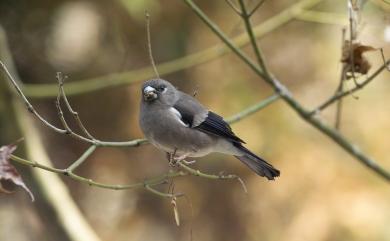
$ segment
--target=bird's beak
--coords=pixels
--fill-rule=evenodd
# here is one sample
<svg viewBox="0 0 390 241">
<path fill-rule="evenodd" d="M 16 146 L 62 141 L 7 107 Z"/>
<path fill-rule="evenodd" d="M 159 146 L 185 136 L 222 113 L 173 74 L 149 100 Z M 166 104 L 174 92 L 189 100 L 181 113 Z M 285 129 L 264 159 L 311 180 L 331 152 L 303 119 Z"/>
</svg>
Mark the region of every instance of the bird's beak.
<svg viewBox="0 0 390 241">
<path fill-rule="evenodd" d="M 144 96 L 144 100 L 147 101 L 151 101 L 156 99 L 157 97 L 156 89 L 150 86 L 148 86 L 144 88 L 143 92 Z"/>
</svg>

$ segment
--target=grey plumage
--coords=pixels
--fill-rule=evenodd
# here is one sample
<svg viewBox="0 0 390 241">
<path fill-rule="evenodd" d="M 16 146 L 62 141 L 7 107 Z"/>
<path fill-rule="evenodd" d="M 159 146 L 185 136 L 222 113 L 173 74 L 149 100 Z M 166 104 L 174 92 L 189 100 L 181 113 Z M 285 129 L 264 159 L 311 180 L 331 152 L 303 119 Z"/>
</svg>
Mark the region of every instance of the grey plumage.
<svg viewBox="0 0 390 241">
<path fill-rule="evenodd" d="M 256 173 L 271 180 L 280 175 L 280 172 L 264 160 L 253 153 L 243 146 L 245 142 L 235 135 L 228 124 L 224 121 L 222 117 L 208 110 L 193 97 L 177 90 L 174 86 L 167 81 L 160 79 L 153 79 L 145 82 L 142 87 L 142 96 L 139 122 L 142 130 L 146 137 L 153 145 L 162 150 L 169 153 L 175 152 L 176 156 L 187 157 L 201 157 L 213 152 L 218 152 L 235 156 Z"/>
</svg>

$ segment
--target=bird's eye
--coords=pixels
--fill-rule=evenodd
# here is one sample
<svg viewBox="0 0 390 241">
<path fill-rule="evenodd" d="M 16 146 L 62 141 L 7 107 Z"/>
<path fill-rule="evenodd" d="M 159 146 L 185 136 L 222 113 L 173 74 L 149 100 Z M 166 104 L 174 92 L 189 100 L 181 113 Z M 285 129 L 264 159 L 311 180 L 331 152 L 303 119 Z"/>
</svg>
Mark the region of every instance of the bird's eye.
<svg viewBox="0 0 390 241">
<path fill-rule="evenodd" d="M 159 86 L 156 90 L 160 92 L 162 92 L 166 90 L 166 87 L 164 86 Z"/>
</svg>

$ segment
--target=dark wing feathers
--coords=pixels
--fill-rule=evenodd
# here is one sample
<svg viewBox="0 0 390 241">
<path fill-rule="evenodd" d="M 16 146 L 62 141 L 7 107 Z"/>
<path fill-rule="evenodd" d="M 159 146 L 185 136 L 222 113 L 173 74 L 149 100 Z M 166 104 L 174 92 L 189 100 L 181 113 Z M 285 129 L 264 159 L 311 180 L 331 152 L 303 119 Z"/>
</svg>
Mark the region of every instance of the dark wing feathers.
<svg viewBox="0 0 390 241">
<path fill-rule="evenodd" d="M 181 120 L 191 128 L 211 134 L 226 138 L 231 141 L 237 143 L 246 143 L 235 135 L 231 129 L 228 123 L 224 121 L 222 117 L 210 111 L 207 111 L 195 98 L 183 93 L 179 99 L 173 107 L 181 114 Z"/>
<path fill-rule="evenodd" d="M 224 121 L 222 117 L 210 111 L 209 111 L 207 116 L 205 120 L 199 125 L 195 127 L 195 128 L 208 133 L 214 134 L 218 136 L 224 137 L 234 142 L 241 143 L 245 143 L 245 142 L 235 135 L 231 129 L 231 128 L 228 123 Z"/>
</svg>

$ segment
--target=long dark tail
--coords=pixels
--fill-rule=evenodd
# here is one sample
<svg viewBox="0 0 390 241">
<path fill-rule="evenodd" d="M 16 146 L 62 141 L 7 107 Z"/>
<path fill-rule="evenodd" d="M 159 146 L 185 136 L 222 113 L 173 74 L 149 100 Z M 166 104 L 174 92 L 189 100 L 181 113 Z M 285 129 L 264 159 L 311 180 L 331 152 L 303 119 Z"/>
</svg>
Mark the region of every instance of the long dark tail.
<svg viewBox="0 0 390 241">
<path fill-rule="evenodd" d="M 243 154 L 242 156 L 234 156 L 241 161 L 260 176 L 264 177 L 264 176 L 269 180 L 274 180 L 274 178 L 279 176 L 280 175 L 280 171 L 275 168 L 264 160 L 256 155 L 246 148 L 240 144 L 236 144 L 235 146 L 244 153 Z"/>
</svg>

